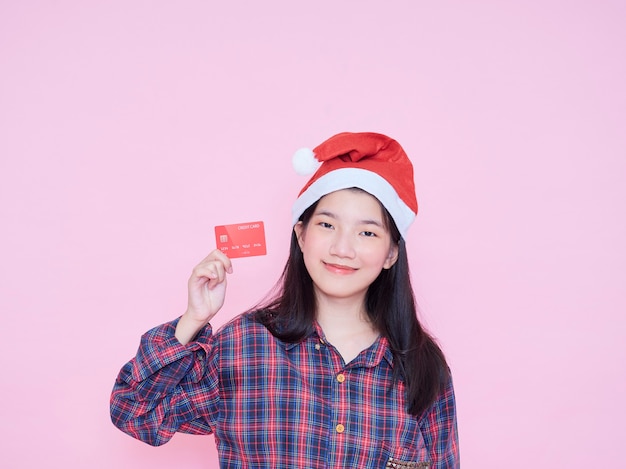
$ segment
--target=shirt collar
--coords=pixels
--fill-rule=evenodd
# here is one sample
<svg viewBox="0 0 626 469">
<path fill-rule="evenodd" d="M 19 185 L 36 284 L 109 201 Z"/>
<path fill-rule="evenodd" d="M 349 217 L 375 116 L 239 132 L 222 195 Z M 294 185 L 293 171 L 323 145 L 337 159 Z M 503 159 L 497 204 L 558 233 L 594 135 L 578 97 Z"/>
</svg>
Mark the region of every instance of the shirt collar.
<svg viewBox="0 0 626 469">
<path fill-rule="evenodd" d="M 392 368 L 393 366 L 393 356 L 386 337 L 379 336 L 377 340 L 367 349 L 365 354 L 358 357 L 355 361 L 351 362 L 350 366 L 376 367 L 384 358 Z M 312 341 L 318 343 L 328 344 L 328 342 L 325 337 L 324 333 L 317 321 L 314 321 L 314 327 L 312 332 L 300 342 L 294 343 L 282 342 L 284 348 L 288 351 L 292 349 L 303 342 Z"/>
</svg>

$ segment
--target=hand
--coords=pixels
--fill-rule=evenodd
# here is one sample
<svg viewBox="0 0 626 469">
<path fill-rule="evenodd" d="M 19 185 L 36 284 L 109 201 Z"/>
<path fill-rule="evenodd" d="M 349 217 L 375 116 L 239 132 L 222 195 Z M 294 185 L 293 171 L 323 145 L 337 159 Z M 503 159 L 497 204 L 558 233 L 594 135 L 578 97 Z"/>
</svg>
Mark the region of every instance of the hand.
<svg viewBox="0 0 626 469">
<path fill-rule="evenodd" d="M 194 268 L 188 282 L 188 305 L 187 310 L 179 321 L 176 331 L 176 336 L 181 343 L 188 343 L 197 333 L 203 327 L 210 321 L 221 308 L 224 302 L 227 282 L 226 275 L 233 272 L 231 260 L 219 250 L 214 250 Z"/>
</svg>

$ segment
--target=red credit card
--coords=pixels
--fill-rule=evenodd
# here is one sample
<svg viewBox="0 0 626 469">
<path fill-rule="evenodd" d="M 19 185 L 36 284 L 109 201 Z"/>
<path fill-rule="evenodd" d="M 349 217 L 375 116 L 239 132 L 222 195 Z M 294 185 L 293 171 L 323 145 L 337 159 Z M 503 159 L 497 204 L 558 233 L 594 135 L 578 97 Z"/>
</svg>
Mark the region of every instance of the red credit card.
<svg viewBox="0 0 626 469">
<path fill-rule="evenodd" d="M 216 246 L 225 254 L 230 258 L 257 256 L 266 254 L 266 248 L 264 224 L 261 220 L 256 222 L 243 223 L 215 226 Z"/>
</svg>

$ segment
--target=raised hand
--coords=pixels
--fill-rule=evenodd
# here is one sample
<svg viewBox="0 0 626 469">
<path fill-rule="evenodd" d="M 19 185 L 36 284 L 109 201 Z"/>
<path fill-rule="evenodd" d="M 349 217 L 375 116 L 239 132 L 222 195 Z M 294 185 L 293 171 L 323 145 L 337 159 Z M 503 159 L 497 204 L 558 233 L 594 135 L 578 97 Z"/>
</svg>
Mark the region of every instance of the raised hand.
<svg viewBox="0 0 626 469">
<path fill-rule="evenodd" d="M 214 250 L 194 268 L 188 282 L 188 306 L 186 311 L 179 321 L 176 330 L 176 337 L 181 343 L 185 344 L 192 340 L 199 330 L 209 322 L 221 308 L 224 302 L 227 282 L 226 275 L 232 273 L 232 264 L 229 258 L 219 250 Z"/>
</svg>

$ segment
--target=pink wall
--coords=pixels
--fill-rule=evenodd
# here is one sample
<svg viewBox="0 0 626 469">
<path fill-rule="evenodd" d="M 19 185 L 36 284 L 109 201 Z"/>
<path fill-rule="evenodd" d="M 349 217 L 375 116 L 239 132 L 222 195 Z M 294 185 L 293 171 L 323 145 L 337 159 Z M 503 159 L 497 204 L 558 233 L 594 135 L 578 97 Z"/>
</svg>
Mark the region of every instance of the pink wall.
<svg viewBox="0 0 626 469">
<path fill-rule="evenodd" d="M 372 1 L 260 2 L 81 1 L 0 1 L 0 310 L 3 320 L 0 435 L 0 467 L 124 468 L 217 468 L 212 437 L 176 436 L 170 444 L 156 449 L 132 440 L 110 425 L 107 399 L 117 371 L 134 353 L 142 331 L 183 313 L 189 269 L 214 247 L 213 225 L 262 219 L 267 223 L 268 256 L 236 260 L 222 322 L 256 302 L 280 273 L 287 249 L 290 205 L 305 180 L 291 172 L 290 155 L 297 147 L 314 145 L 337 131 L 373 130 L 398 138 L 414 161 L 421 211 L 408 239 L 417 292 L 426 323 L 440 339 L 452 364 L 457 393 L 463 467 L 487 469 L 619 467 L 623 462 L 626 374 L 626 242 L 626 114 L 626 8 L 621 1 Z"/>
</svg>

